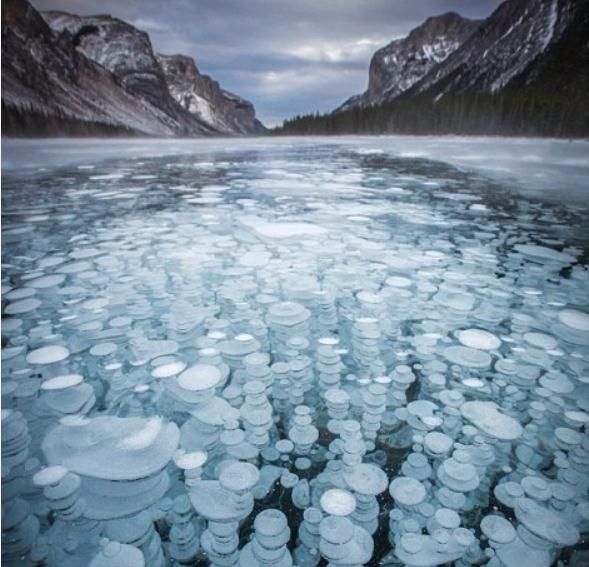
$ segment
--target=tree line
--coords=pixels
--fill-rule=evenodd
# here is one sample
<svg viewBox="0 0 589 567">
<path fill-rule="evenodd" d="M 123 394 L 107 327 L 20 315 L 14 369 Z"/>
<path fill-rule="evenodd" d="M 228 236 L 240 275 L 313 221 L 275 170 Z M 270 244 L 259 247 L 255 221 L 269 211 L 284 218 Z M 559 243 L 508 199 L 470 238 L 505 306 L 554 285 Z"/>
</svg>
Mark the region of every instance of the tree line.
<svg viewBox="0 0 589 567">
<path fill-rule="evenodd" d="M 282 135 L 396 134 L 433 135 L 439 134 L 525 136 L 566 137 L 576 138 L 589 136 L 589 99 L 586 92 L 567 92 L 566 97 L 557 92 L 544 92 L 529 87 L 515 90 L 505 90 L 495 94 L 475 93 L 448 95 L 436 102 L 424 99 L 395 100 L 363 108 L 356 108 L 335 113 L 301 115 L 285 121 L 282 126 L 275 129 L 272 133 Z"/>
<path fill-rule="evenodd" d="M 2 136 L 22 137 L 89 136 L 136 136 L 136 132 L 124 126 L 103 122 L 82 120 L 72 116 L 62 109 L 58 107 L 49 110 L 26 103 L 19 105 L 8 104 L 3 100 L 1 106 L 1 130 Z"/>
</svg>

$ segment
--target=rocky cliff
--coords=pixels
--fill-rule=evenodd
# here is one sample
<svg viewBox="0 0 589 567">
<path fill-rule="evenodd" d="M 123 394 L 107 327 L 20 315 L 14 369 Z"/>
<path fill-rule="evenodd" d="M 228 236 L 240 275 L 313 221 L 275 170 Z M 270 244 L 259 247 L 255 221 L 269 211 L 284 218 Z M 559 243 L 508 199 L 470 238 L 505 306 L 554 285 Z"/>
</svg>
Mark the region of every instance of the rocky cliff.
<svg viewBox="0 0 589 567">
<path fill-rule="evenodd" d="M 251 103 L 234 94 L 222 89 L 217 81 L 206 75 L 201 74 L 192 58 L 182 55 L 167 55 L 157 54 L 157 60 L 163 70 L 170 94 L 182 107 L 201 120 L 221 132 L 228 133 L 262 133 L 266 128 L 255 118 L 255 109 Z"/>
<path fill-rule="evenodd" d="M 565 37 L 570 39 L 571 27 L 578 27 L 582 19 L 586 22 L 589 15 L 589 3 L 585 0 L 508 0 L 499 6 L 457 50 L 435 67 L 410 89 L 405 92 L 405 97 L 425 96 L 437 100 L 449 94 L 473 92 L 495 93 L 512 85 L 530 83 L 522 77 L 533 77 L 534 67 L 551 54 Z M 584 36 L 578 35 L 576 54 L 569 54 L 574 60 L 588 52 L 587 27 Z M 578 59 L 578 72 L 586 74 L 586 66 Z M 565 67 L 573 62 L 563 57 L 560 63 Z"/>
<path fill-rule="evenodd" d="M 368 106 L 395 97 L 404 92 L 425 76 L 428 72 L 454 52 L 477 28 L 481 22 L 464 18 L 453 12 L 428 18 L 424 23 L 410 32 L 407 37 L 397 39 L 375 52 L 371 60 L 369 70 L 368 88 L 364 93 L 348 99 L 338 110 L 345 110 L 358 106 Z"/>
<path fill-rule="evenodd" d="M 148 35 L 127 23 L 107 15 L 84 17 L 62 12 L 38 12 L 25 0 L 5 0 L 2 4 L 2 87 L 3 134 L 14 135 L 126 134 L 157 136 L 191 136 L 258 133 L 264 129 L 255 118 L 254 106 L 234 95 L 210 96 L 214 89 L 202 81 L 194 88 L 194 94 L 208 101 L 210 113 L 194 112 L 176 98 L 177 88 L 154 52 Z M 221 122 L 216 116 L 224 116 Z"/>
</svg>

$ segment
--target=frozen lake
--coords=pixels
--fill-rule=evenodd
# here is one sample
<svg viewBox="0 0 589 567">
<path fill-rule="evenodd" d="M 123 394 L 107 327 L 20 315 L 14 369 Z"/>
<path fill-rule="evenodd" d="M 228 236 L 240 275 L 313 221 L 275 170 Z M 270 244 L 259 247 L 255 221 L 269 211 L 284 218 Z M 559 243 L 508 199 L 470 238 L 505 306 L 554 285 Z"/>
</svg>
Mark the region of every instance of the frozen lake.
<svg viewBox="0 0 589 567">
<path fill-rule="evenodd" d="M 589 269 L 589 142 L 482 138 L 343 137 L 180 140 L 4 140 L 2 188 L 2 349 L 3 563 L 28 566 L 32 558 L 55 566 L 94 565 L 271 565 L 357 565 L 470 565 L 491 560 L 490 565 L 550 567 L 558 558 L 572 565 L 587 564 L 579 543 L 589 533 Z"/>
</svg>

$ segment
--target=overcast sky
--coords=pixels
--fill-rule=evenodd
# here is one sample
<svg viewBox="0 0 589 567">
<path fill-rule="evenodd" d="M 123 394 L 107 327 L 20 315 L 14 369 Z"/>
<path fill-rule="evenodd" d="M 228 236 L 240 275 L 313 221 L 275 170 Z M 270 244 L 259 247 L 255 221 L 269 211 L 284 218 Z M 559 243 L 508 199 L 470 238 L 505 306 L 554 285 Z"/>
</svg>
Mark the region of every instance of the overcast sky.
<svg viewBox="0 0 589 567">
<path fill-rule="evenodd" d="M 488 16 L 502 0 L 99 0 L 33 0 L 33 5 L 39 9 L 59 9 L 83 15 L 107 13 L 125 20 L 149 33 L 155 50 L 167 54 L 181 53 L 192 56 L 200 70 L 218 80 L 222 87 L 252 101 L 261 120 L 271 126 L 297 114 L 332 110 L 350 96 L 366 89 L 369 60 L 373 52 L 393 39 L 403 36 L 430 16 L 453 10 L 467 17 L 478 18 Z"/>
</svg>

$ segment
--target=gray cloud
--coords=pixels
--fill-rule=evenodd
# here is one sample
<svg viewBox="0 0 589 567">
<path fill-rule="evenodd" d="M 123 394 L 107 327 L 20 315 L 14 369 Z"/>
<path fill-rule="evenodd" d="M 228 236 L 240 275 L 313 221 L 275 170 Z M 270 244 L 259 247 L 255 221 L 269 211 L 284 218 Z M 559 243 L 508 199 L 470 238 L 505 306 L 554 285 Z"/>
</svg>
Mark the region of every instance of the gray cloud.
<svg viewBox="0 0 589 567">
<path fill-rule="evenodd" d="M 218 80 L 223 87 L 251 100 L 255 104 L 259 117 L 268 124 L 275 124 L 295 114 L 330 110 L 366 86 L 369 60 L 375 50 L 395 38 L 403 36 L 428 17 L 452 10 L 471 18 L 486 17 L 502 0 L 172 0 L 102 0 L 99 4 L 93 0 L 33 0 L 34 6 L 41 10 L 56 9 L 85 15 L 107 13 L 125 20 L 149 33 L 156 50 L 165 53 L 183 53 L 194 58 L 200 70 Z"/>
</svg>

